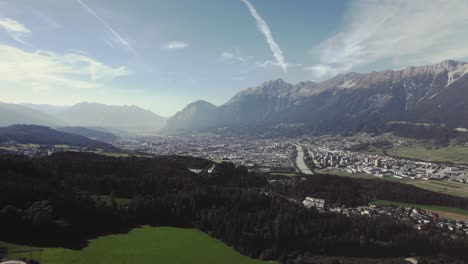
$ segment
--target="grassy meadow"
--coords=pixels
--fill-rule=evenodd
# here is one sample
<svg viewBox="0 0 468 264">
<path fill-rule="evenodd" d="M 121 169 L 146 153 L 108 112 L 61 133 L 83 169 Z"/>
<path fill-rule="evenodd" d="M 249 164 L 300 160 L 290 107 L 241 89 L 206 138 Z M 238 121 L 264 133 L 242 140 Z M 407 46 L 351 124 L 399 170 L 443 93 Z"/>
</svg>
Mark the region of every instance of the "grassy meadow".
<svg viewBox="0 0 468 264">
<path fill-rule="evenodd" d="M 213 238 L 197 230 L 166 227 L 153 227 L 145 226 L 145 227 L 133 229 L 129 234 L 110 235 L 102 237 L 89 241 L 88 246 L 81 250 L 75 250 L 60 248 L 44 248 L 42 252 L 32 252 L 31 258 L 28 253 L 9 256 L 15 258 L 24 257 L 37 259 L 43 264 L 64 264 L 114 263 L 131 264 L 135 263 L 144 264 L 162 263 L 181 264 L 195 264 L 199 263 L 206 264 L 254 264 L 267 263 L 261 261 L 249 258 L 240 254 L 220 241 Z M 14 245 L 0 242 L 0 247 L 5 246 L 12 250 L 29 250 L 29 247 Z"/>
<path fill-rule="evenodd" d="M 413 159 L 435 162 L 445 162 L 464 163 L 468 163 L 468 147 L 462 146 L 453 146 L 430 149 L 427 149 L 421 146 L 412 145 L 414 146 L 411 146 L 395 149 L 395 154 L 391 154 L 398 157 Z"/>
</svg>

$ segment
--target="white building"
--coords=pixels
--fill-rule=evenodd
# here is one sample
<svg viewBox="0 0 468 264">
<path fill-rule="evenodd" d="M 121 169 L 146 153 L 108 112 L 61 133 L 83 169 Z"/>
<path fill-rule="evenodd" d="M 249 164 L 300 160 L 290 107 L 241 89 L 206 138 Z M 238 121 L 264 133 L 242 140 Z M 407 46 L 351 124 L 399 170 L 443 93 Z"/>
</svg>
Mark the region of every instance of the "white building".
<svg viewBox="0 0 468 264">
<path fill-rule="evenodd" d="M 323 199 L 314 198 L 310 197 L 306 197 L 304 201 L 302 202 L 304 206 L 304 207 L 309 208 L 315 207 L 317 209 L 323 211 L 325 208 L 325 200 Z"/>
</svg>

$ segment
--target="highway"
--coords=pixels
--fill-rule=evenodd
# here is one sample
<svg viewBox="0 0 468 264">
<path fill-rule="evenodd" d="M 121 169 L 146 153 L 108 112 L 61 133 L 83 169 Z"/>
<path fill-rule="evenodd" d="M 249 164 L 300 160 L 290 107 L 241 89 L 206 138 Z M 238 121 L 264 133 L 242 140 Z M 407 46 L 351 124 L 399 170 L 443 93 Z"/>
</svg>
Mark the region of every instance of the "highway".
<svg viewBox="0 0 468 264">
<path fill-rule="evenodd" d="M 308 175 L 312 175 L 313 173 L 306 165 L 304 161 L 304 153 L 302 147 L 298 145 L 295 145 L 297 151 L 297 155 L 296 160 L 295 162 L 300 173 L 306 174 Z"/>
</svg>

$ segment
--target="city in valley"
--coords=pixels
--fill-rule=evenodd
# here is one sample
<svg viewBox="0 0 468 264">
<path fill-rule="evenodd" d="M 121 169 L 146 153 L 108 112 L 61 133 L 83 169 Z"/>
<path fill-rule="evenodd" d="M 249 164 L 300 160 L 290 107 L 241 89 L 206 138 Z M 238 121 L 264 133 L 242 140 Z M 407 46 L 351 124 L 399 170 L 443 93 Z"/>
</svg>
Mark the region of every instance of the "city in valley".
<svg viewBox="0 0 468 264">
<path fill-rule="evenodd" d="M 388 135 L 378 136 L 370 136 L 366 134 L 361 134 L 351 137 L 332 136 L 266 139 L 251 137 L 224 136 L 211 134 L 204 134 L 191 136 L 121 138 L 114 142 L 116 146 L 132 154 L 169 155 L 187 155 L 204 158 L 218 162 L 225 161 L 248 167 L 252 171 L 293 174 L 298 173 L 310 174 L 312 172 L 340 172 L 351 175 L 364 174 L 381 178 L 408 179 L 426 181 L 430 180 L 453 181 L 464 183 L 468 183 L 468 164 L 448 162 L 433 162 L 404 158 L 392 155 L 392 149 L 403 148 L 410 144 L 409 140 Z M 363 146 L 382 145 L 383 141 L 390 150 L 378 153 L 360 150 L 356 152 L 356 146 Z"/>
</svg>

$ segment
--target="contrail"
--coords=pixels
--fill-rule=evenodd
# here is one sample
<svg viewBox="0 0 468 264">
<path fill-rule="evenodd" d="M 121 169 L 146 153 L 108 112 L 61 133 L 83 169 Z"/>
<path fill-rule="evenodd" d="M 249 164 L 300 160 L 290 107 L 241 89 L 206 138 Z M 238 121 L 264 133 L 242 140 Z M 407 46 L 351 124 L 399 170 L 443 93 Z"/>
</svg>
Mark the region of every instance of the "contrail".
<svg viewBox="0 0 468 264">
<path fill-rule="evenodd" d="M 268 25 L 264 19 L 260 16 L 254 6 L 247 0 L 241 0 L 248 8 L 251 14 L 255 19 L 258 27 L 265 37 L 275 58 L 277 62 L 278 66 L 280 66 L 285 73 L 287 72 L 288 65 L 285 61 L 282 50 L 279 46 L 275 41 L 273 37 L 270 29 Z"/>
<path fill-rule="evenodd" d="M 97 19 L 116 37 L 122 44 L 128 48 L 133 52 L 135 52 L 134 51 L 130 44 L 119 34 L 102 19 L 87 5 L 81 0 L 77 0 L 78 3 L 82 5 L 85 9 Z"/>
</svg>

